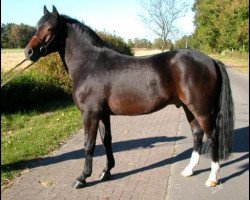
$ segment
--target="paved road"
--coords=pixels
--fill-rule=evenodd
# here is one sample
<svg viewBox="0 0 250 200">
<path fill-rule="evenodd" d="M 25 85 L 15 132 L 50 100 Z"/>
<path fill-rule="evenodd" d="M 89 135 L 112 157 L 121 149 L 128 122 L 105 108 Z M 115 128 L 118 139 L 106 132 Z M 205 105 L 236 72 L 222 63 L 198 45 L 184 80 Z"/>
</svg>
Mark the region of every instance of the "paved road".
<svg viewBox="0 0 250 200">
<path fill-rule="evenodd" d="M 245 199 L 249 196 L 248 185 L 248 176 L 249 170 L 248 155 L 249 149 L 248 136 L 249 130 L 248 101 L 249 97 L 248 88 L 248 76 L 235 73 L 230 71 L 231 80 L 236 109 L 235 149 L 232 159 L 223 163 L 220 173 L 220 177 L 221 185 L 213 189 L 205 187 L 204 183 L 209 174 L 210 160 L 201 157 L 201 161 L 193 177 L 185 178 L 179 174 L 188 162 L 191 152 L 192 142 L 191 133 L 182 109 L 178 109 L 173 106 L 169 106 L 162 110 L 150 115 L 133 117 L 117 116 L 112 117 L 113 144 L 114 154 L 116 161 L 116 167 L 112 170 L 113 176 L 112 180 L 105 182 L 100 182 L 97 180 L 98 176 L 105 164 L 105 159 L 104 150 L 98 137 L 94 161 L 93 174 L 88 180 L 88 184 L 86 188 L 78 190 L 72 188 L 71 184 L 81 171 L 83 164 L 83 152 L 82 147 L 83 141 L 83 137 L 82 133 L 78 133 L 71 139 L 59 150 L 52 155 L 42 159 L 38 162 L 34 162 L 30 169 L 18 179 L 14 182 L 12 186 L 4 191 L 1 195 L 2 199 L 7 200 L 25 200 L 56 199 L 60 200 L 67 199 L 102 199 L 112 199 L 116 200 L 121 199 L 150 199 L 158 200 L 167 199 L 171 200 L 180 199 L 221 199 Z"/>
</svg>

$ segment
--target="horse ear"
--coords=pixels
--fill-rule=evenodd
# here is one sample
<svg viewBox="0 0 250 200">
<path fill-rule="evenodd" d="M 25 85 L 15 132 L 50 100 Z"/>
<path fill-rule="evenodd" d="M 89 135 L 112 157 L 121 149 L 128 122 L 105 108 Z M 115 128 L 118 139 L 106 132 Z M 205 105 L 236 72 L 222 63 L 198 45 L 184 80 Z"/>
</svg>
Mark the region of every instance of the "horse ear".
<svg viewBox="0 0 250 200">
<path fill-rule="evenodd" d="M 44 15 L 49 14 L 49 12 L 44 4 Z"/>
<path fill-rule="evenodd" d="M 53 4 L 53 13 L 57 16 L 59 16 L 59 14 L 55 6 Z"/>
</svg>

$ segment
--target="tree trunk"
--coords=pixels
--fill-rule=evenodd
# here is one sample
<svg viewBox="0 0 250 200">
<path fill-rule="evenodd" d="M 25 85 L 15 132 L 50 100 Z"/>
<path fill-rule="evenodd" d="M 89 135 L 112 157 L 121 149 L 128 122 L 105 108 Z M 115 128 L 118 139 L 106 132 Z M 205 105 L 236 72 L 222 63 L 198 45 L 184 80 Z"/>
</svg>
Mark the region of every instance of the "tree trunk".
<svg viewBox="0 0 250 200">
<path fill-rule="evenodd" d="M 167 40 L 163 39 L 162 44 L 161 51 L 164 52 L 166 41 Z"/>
<path fill-rule="evenodd" d="M 164 41 L 162 44 L 161 51 L 164 52 L 164 45 L 165 47 L 164 43 Z"/>
</svg>

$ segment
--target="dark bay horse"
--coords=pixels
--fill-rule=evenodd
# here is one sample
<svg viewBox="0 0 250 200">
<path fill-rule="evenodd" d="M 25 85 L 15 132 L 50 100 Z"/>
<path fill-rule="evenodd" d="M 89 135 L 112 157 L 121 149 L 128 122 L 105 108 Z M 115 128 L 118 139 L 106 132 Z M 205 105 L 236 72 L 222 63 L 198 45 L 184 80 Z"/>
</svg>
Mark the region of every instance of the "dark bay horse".
<svg viewBox="0 0 250 200">
<path fill-rule="evenodd" d="M 234 108 L 229 79 L 224 65 L 201 53 L 190 49 L 179 49 L 151 56 L 137 57 L 124 55 L 115 50 L 105 42 L 90 28 L 74 19 L 64 15 L 60 15 L 54 6 L 51 13 L 44 6 L 44 14 L 37 24 L 37 31 L 31 39 L 25 49 L 25 54 L 27 59 L 34 61 L 53 52 L 58 52 L 67 70 L 72 81 L 74 102 L 78 108 L 84 115 L 83 123 L 84 127 L 85 162 L 83 171 L 73 184 L 73 187 L 78 188 L 84 187 L 86 183 L 86 178 L 92 174 L 92 163 L 98 128 L 104 145 L 107 158 L 107 163 L 100 176 L 101 181 L 111 177 L 110 171 L 115 165 L 111 142 L 110 115 L 139 115 L 152 113 L 170 104 L 174 104 L 178 107 L 182 106 L 190 124 L 194 140 L 193 152 L 189 164 L 182 172 L 182 176 L 191 176 L 194 168 L 198 163 L 202 145 L 202 140 L 205 132 L 211 155 L 211 172 L 206 182 L 206 186 L 216 186 L 218 182 L 217 175 L 220 168 L 219 159 L 228 159 L 232 146 L 234 123 Z"/>
</svg>

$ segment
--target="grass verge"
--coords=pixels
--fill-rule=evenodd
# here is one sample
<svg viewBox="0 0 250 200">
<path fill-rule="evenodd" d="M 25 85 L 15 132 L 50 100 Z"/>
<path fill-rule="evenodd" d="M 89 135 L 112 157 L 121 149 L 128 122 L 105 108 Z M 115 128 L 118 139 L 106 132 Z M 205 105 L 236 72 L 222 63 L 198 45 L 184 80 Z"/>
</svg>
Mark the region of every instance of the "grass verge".
<svg viewBox="0 0 250 200">
<path fill-rule="evenodd" d="M 53 101 L 46 105 L 42 106 L 35 110 L 27 112 L 21 112 L 9 114 L 3 112 L 1 119 L 1 157 L 2 155 L 1 164 L 1 190 L 10 185 L 12 180 L 24 169 L 28 166 L 29 161 L 32 161 L 40 157 L 50 153 L 61 145 L 68 137 L 81 128 L 81 120 L 80 113 L 76 108 L 71 99 L 65 99 L 58 101 Z"/>
<path fill-rule="evenodd" d="M 239 56 L 231 56 L 231 57 L 227 55 L 215 54 L 209 54 L 209 56 L 213 58 L 221 61 L 229 67 L 234 69 L 239 72 L 243 73 L 247 73 L 249 70 L 249 63 L 248 56 L 243 58 Z"/>
</svg>

